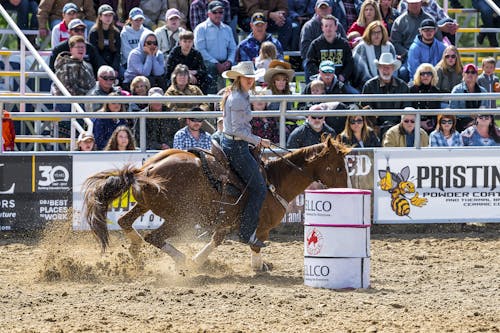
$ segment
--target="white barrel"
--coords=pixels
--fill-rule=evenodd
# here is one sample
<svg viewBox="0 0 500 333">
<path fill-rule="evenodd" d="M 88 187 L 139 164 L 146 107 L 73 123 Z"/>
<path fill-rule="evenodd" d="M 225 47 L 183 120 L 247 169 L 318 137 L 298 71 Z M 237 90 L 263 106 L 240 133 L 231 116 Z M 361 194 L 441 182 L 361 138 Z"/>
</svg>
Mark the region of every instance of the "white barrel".
<svg viewBox="0 0 500 333">
<path fill-rule="evenodd" d="M 370 202 L 371 190 L 345 189 L 340 189 L 314 190 L 306 190 L 305 196 L 304 243 L 304 284 L 313 287 L 337 289 L 350 288 L 369 288 L 370 256 Z"/>
</svg>

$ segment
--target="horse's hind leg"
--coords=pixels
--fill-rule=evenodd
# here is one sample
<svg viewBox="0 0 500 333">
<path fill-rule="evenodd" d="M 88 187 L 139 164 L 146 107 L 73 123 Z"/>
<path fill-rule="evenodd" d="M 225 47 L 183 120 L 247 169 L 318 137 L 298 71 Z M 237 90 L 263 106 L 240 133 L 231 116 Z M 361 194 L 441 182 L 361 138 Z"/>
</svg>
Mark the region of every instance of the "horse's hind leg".
<svg viewBox="0 0 500 333">
<path fill-rule="evenodd" d="M 143 206 L 139 204 L 137 204 L 132 207 L 132 209 L 123 215 L 118 219 L 118 223 L 129 240 L 131 244 L 129 250 L 132 256 L 136 257 L 143 241 L 143 239 L 141 236 L 132 226 L 135 220 L 149 210 Z"/>
</svg>

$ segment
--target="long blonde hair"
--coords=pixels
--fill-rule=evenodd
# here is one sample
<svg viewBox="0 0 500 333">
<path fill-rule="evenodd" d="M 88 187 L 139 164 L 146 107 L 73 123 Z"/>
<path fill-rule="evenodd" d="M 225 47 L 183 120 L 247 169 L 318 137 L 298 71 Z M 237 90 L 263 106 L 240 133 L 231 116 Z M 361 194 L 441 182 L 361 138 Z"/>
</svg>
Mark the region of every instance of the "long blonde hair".
<svg viewBox="0 0 500 333">
<path fill-rule="evenodd" d="M 231 85 L 225 88 L 222 99 L 220 103 L 220 108 L 223 112 L 224 115 L 225 109 L 225 104 L 230 94 L 234 91 L 239 91 L 241 92 L 243 90 L 241 84 L 241 76 L 237 76 L 239 77 L 236 77 Z M 252 91 L 256 90 L 255 89 L 255 80 L 254 83 L 250 89 Z"/>
<path fill-rule="evenodd" d="M 362 4 L 359 13 L 358 18 L 356 22 L 359 26 L 364 27 L 366 27 L 367 23 L 364 11 L 365 8 L 370 5 L 374 8 L 375 14 L 374 21 L 378 21 L 382 20 L 382 18 L 379 7 L 377 2 L 373 0 L 365 0 Z"/>
<path fill-rule="evenodd" d="M 447 55 L 449 51 L 453 51 L 456 56 L 456 60 L 455 64 L 453 68 L 455 72 L 460 74 L 461 73 L 463 69 L 463 65 L 461 61 L 460 55 L 457 48 L 453 45 L 448 45 L 443 52 L 441 60 L 435 65 L 436 69 L 440 68 L 443 70 L 448 70 L 449 68 L 446 62 L 446 55 Z"/>
</svg>

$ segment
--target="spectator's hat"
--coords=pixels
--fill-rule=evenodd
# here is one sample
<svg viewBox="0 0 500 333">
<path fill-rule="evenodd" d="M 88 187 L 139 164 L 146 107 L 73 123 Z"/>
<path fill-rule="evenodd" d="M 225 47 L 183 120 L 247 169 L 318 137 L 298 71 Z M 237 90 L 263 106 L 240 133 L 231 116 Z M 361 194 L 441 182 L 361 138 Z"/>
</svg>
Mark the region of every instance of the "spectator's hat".
<svg viewBox="0 0 500 333">
<path fill-rule="evenodd" d="M 78 19 L 75 19 L 71 20 L 68 26 L 68 29 L 71 30 L 77 27 L 82 26 L 86 28 L 86 26 L 84 22 L 82 20 Z"/>
<path fill-rule="evenodd" d="M 437 27 L 436 22 L 432 19 L 425 19 L 421 22 L 420 27 L 420 29 L 436 29 Z"/>
<path fill-rule="evenodd" d="M 319 68 L 319 69 L 321 72 L 328 73 L 335 73 L 335 64 L 330 60 L 324 60 L 320 63 Z"/>
<path fill-rule="evenodd" d="M 97 12 L 98 16 L 99 16 L 111 13 L 112 14 L 114 14 L 114 10 L 113 9 L 110 5 L 106 4 L 104 4 L 99 7 Z"/>
<path fill-rule="evenodd" d="M 291 82 L 292 81 L 295 74 L 295 70 L 291 69 L 291 64 L 287 62 L 278 60 L 272 60 L 269 64 L 268 68 L 264 76 L 264 81 L 270 84 L 272 79 L 274 75 L 279 74 L 283 74 L 287 76 L 289 82 Z"/>
<path fill-rule="evenodd" d="M 419 3 L 423 1 L 421 0 L 406 0 L 408 4 L 409 3 Z"/>
<path fill-rule="evenodd" d="M 382 65 L 393 65 L 394 67 L 394 71 L 398 70 L 399 69 L 401 65 L 401 61 L 395 59 L 392 53 L 382 53 L 379 59 L 377 60 L 376 58 L 374 61 L 377 66 Z"/>
<path fill-rule="evenodd" d="M 79 10 L 78 6 L 76 4 L 72 3 L 68 3 L 66 4 L 65 4 L 62 11 L 64 15 L 65 14 L 69 12 L 72 11 L 78 12 Z"/>
<path fill-rule="evenodd" d="M 317 0 L 315 6 L 315 8 L 319 8 L 324 5 L 329 6 L 327 7 L 331 7 L 331 5 L 330 1 L 326 0 Z"/>
<path fill-rule="evenodd" d="M 158 87 L 151 87 L 148 92 L 148 96 L 162 97 L 164 94 L 164 92 L 162 88 Z"/>
<path fill-rule="evenodd" d="M 78 143 L 86 141 L 95 141 L 94 135 L 92 133 L 88 132 L 81 132 L 78 137 L 77 142 Z"/>
<path fill-rule="evenodd" d="M 218 9 L 224 9 L 224 4 L 221 2 L 217 0 L 213 1 L 211 1 L 208 5 L 208 10 L 211 12 L 213 12 L 217 10 Z"/>
<path fill-rule="evenodd" d="M 141 19 L 139 18 L 145 19 L 144 13 L 143 13 L 142 9 L 138 7 L 135 7 L 131 9 L 129 13 L 129 17 L 133 20 L 134 20 Z"/>
<path fill-rule="evenodd" d="M 262 12 L 257 12 L 253 14 L 251 18 L 251 23 L 255 25 L 259 24 L 263 24 L 267 23 L 267 20 L 265 16 Z"/>
<path fill-rule="evenodd" d="M 233 79 L 233 80 L 241 76 L 249 78 L 256 78 L 259 74 L 259 70 L 255 71 L 254 67 L 254 63 L 251 61 L 243 61 L 241 62 L 240 62 L 236 65 L 231 67 L 231 70 L 224 71 L 222 74 L 223 79 L 224 78 Z"/>
<path fill-rule="evenodd" d="M 476 72 L 478 72 L 478 70 L 477 66 L 471 63 L 467 64 L 463 67 L 463 73 L 465 73 L 470 70 L 472 70 Z"/>
<path fill-rule="evenodd" d="M 168 9 L 165 15 L 167 21 L 171 18 L 176 17 L 180 19 L 181 18 L 181 14 L 178 9 L 173 8 L 169 8 L 171 9 Z"/>
</svg>

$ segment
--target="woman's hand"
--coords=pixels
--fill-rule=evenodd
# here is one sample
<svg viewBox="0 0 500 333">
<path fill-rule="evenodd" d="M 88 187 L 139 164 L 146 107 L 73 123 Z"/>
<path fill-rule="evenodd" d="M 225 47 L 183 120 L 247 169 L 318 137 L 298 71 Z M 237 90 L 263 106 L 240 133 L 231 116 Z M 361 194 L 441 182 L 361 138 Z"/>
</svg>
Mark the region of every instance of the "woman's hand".
<svg viewBox="0 0 500 333">
<path fill-rule="evenodd" d="M 261 139 L 260 145 L 265 148 L 270 148 L 271 145 L 271 141 L 268 139 Z"/>
</svg>

